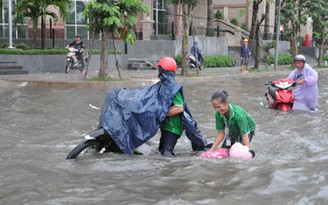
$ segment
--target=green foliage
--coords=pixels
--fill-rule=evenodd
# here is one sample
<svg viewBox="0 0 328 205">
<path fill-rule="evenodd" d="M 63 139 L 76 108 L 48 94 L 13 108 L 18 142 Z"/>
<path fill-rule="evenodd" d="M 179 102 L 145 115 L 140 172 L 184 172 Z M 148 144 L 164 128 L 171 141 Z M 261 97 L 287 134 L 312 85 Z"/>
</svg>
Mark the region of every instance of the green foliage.
<svg viewBox="0 0 328 205">
<path fill-rule="evenodd" d="M 175 59 L 176 62 L 178 67 L 182 67 L 182 59 L 183 61 L 182 56 L 181 54 L 178 54 Z"/>
<path fill-rule="evenodd" d="M 104 77 L 106 78 L 97 76 L 93 76 L 87 79 L 90 81 L 121 81 L 121 79 L 116 79 L 112 77 Z"/>
<path fill-rule="evenodd" d="M 217 55 L 219 56 L 204 56 L 205 63 L 204 67 L 206 68 L 215 67 L 233 67 L 235 64 L 233 59 L 229 56 L 221 55 Z M 181 67 L 182 65 L 182 55 L 180 54 L 178 54 L 175 59 L 178 67 Z"/>
<path fill-rule="evenodd" d="M 248 28 L 246 23 L 243 23 L 241 26 L 242 29 L 248 31 Z"/>
<path fill-rule="evenodd" d="M 328 61 L 328 55 L 324 55 L 326 56 L 323 56 L 323 59 L 327 61 Z"/>
<path fill-rule="evenodd" d="M 13 44 L 12 46 L 15 48 L 25 50 L 30 49 L 30 48 L 27 44 L 23 43 L 18 44 L 14 43 Z M 0 44 L 0 48 L 7 48 L 9 47 L 9 43 L 7 42 L 2 43 Z"/>
<path fill-rule="evenodd" d="M 205 56 L 204 58 L 205 62 L 205 66 L 203 66 L 207 68 L 214 67 L 233 67 L 235 65 L 234 61 L 231 56 L 219 55 L 215 56 Z"/>
<path fill-rule="evenodd" d="M 223 19 L 223 16 L 221 11 L 219 10 L 217 10 L 215 14 L 215 18 L 218 19 Z"/>
<path fill-rule="evenodd" d="M 231 23 L 237 26 L 238 26 L 238 22 L 236 18 L 232 18 L 230 21 Z"/>
<path fill-rule="evenodd" d="M 97 35 L 103 32 L 113 33 L 116 38 L 122 38 L 125 42 L 129 41 L 132 45 L 136 39 L 136 35 L 134 31 L 134 28 L 137 23 L 137 15 L 149 11 L 149 8 L 140 0 L 115 0 L 117 1 L 109 0 L 97 0 L 95 1 L 91 1 L 87 3 L 86 8 L 83 13 L 84 17 L 89 18 L 90 22 L 87 26 L 90 31 L 93 31 L 94 27 Z"/>
<path fill-rule="evenodd" d="M 69 4 L 71 3 L 71 0 L 19 0 L 15 6 L 15 8 L 17 16 L 17 20 L 20 21 L 25 17 L 29 17 L 32 19 L 33 23 L 33 29 L 36 29 L 38 24 L 38 19 L 42 16 L 50 16 L 57 20 L 58 19 L 58 15 L 50 9 L 46 9 L 50 6 L 55 6 L 57 7 L 59 11 L 61 16 L 65 18 L 67 17 L 69 8 Z"/>
<path fill-rule="evenodd" d="M 285 55 L 279 54 L 278 57 L 278 64 L 281 65 L 288 65 L 293 63 L 293 57 L 291 55 L 287 54 Z M 269 59 L 268 64 L 274 64 L 275 62 L 275 57 L 274 55 L 270 55 Z"/>
</svg>

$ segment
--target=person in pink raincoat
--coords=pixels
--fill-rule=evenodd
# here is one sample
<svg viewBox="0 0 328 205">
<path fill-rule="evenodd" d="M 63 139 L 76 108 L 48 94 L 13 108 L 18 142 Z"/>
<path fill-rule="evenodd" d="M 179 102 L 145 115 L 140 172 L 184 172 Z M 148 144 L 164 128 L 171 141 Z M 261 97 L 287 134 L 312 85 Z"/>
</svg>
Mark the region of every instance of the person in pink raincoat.
<svg viewBox="0 0 328 205">
<path fill-rule="evenodd" d="M 318 74 L 310 65 L 306 63 L 306 58 L 302 55 L 296 55 L 293 61 L 295 68 L 287 78 L 296 82 L 297 88 L 293 91 L 295 99 L 292 109 L 299 110 L 310 110 L 315 111 L 317 110 L 318 96 Z"/>
</svg>

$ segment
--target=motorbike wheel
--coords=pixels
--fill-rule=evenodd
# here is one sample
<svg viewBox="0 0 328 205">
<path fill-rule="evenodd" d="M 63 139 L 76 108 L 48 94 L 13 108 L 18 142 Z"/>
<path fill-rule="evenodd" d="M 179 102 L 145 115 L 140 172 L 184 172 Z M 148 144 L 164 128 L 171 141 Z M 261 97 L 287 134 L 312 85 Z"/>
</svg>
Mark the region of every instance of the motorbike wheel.
<svg viewBox="0 0 328 205">
<path fill-rule="evenodd" d="M 65 69 L 65 73 L 69 73 L 68 72 L 71 66 L 72 62 L 68 61 L 66 63 Z"/>
<path fill-rule="evenodd" d="M 83 142 L 78 145 L 70 152 L 66 158 L 67 159 L 74 159 L 78 157 L 78 155 L 82 154 L 85 155 L 93 155 L 99 152 L 100 152 L 103 147 L 103 146 L 99 141 L 92 139 L 91 140 L 87 140 Z"/>
</svg>

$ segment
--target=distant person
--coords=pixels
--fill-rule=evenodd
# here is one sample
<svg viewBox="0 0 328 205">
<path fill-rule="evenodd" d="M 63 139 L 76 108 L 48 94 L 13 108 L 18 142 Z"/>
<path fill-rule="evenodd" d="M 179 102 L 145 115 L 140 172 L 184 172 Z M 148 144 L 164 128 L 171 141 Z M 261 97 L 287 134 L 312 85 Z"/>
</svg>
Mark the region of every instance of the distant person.
<svg viewBox="0 0 328 205">
<path fill-rule="evenodd" d="M 82 40 L 81 39 L 81 34 L 80 36 L 79 34 L 75 36 L 75 41 L 71 42 L 73 43 L 67 44 L 68 45 L 64 48 L 68 49 L 69 47 L 73 47 L 78 50 L 77 51 L 73 57 L 74 61 L 74 65 L 75 67 L 78 63 L 78 61 L 81 61 L 82 68 L 84 68 L 83 53 L 83 52 L 85 48 L 85 46 Z"/>
<path fill-rule="evenodd" d="M 293 91 L 295 99 L 293 106 L 293 109 L 306 110 L 310 110 L 315 111 L 317 110 L 318 96 L 318 75 L 316 71 L 308 64 L 306 62 L 306 58 L 302 55 L 296 55 L 293 62 L 295 69 L 292 71 L 288 77 L 288 79 L 293 80 L 297 83 L 297 88 Z"/>
<path fill-rule="evenodd" d="M 201 49 L 198 46 L 198 44 L 196 40 L 193 44 L 193 46 L 191 48 L 190 53 L 194 56 L 195 56 L 198 61 L 200 65 L 200 69 L 202 69 L 204 62 L 203 54 Z"/>
<path fill-rule="evenodd" d="M 251 57 L 251 52 L 248 44 L 248 40 L 246 37 L 243 41 L 243 46 L 242 44 L 240 53 L 241 61 L 241 71 L 244 75 L 245 73 L 246 75 L 248 66 L 250 55 Z"/>
</svg>

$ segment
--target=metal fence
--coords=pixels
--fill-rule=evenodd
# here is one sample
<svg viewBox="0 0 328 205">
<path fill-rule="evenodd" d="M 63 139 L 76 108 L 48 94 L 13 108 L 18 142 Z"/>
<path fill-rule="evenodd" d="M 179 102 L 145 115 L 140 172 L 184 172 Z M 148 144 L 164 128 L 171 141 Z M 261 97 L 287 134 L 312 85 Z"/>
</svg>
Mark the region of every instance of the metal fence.
<svg viewBox="0 0 328 205">
<path fill-rule="evenodd" d="M 57 48 L 64 47 L 67 42 L 74 40 L 76 34 L 80 34 L 83 40 L 88 41 L 91 37 L 91 33 L 87 29 L 86 25 L 82 24 L 68 24 L 61 22 L 55 22 L 50 18 L 46 23 L 45 35 L 46 45 L 47 48 Z M 12 37 L 14 45 L 25 44 L 30 47 L 39 48 L 41 45 L 41 24 L 38 24 L 38 28 L 34 31 L 31 21 L 24 23 L 18 23 L 13 26 L 12 31 Z M 9 27 L 7 23 L 2 23 L 0 26 L 0 39 L 1 47 L 5 47 L 8 42 L 9 36 Z M 100 36 L 96 36 L 97 40 Z"/>
</svg>

